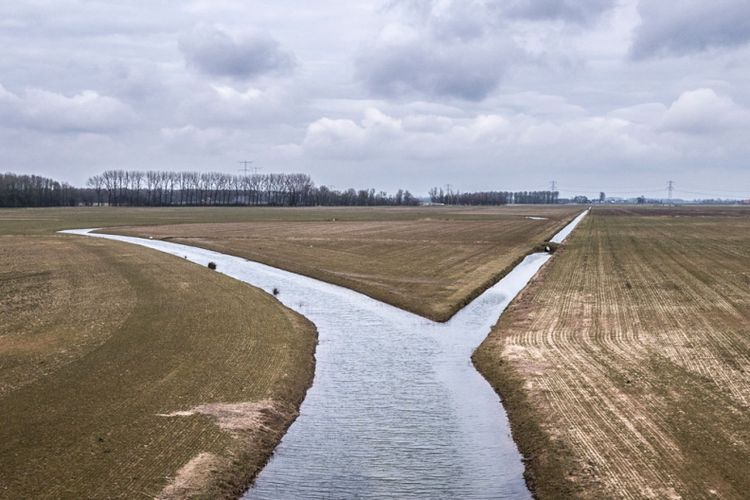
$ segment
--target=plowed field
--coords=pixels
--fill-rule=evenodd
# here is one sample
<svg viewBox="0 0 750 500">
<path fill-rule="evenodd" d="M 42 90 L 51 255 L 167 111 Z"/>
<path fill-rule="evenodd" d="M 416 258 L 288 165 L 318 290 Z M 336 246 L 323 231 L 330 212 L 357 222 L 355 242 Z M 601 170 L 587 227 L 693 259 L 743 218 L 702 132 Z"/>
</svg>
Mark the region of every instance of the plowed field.
<svg viewBox="0 0 750 500">
<path fill-rule="evenodd" d="M 675 208 L 613 209 L 596 208 L 520 297 L 510 306 L 493 332 L 475 354 L 475 363 L 504 398 L 513 425 L 514 435 L 528 461 L 528 477 L 540 498 L 572 496 L 592 498 L 745 498 L 750 488 L 750 222 L 750 209 Z"/>
</svg>

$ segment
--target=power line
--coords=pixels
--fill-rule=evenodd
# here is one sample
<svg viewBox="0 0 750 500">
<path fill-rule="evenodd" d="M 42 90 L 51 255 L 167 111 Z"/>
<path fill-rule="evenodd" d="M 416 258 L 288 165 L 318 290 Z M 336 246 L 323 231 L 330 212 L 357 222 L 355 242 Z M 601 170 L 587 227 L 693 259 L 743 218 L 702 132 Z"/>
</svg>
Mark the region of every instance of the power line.
<svg viewBox="0 0 750 500">
<path fill-rule="evenodd" d="M 558 191 L 565 193 L 589 193 L 604 192 L 608 194 L 637 194 L 652 193 L 663 192 L 663 188 L 661 189 L 649 189 L 651 190 L 636 189 L 625 191 L 612 190 L 604 188 L 593 189 L 575 188 L 566 189 L 564 188 L 559 188 Z"/>
<path fill-rule="evenodd" d="M 631 188 L 616 187 L 609 189 L 606 187 L 585 187 L 565 185 L 557 188 L 559 192 L 568 194 L 595 193 L 603 191 L 608 194 L 619 195 L 636 195 L 643 194 L 664 193 L 665 188 L 643 189 L 637 187 Z M 750 198 L 750 189 L 746 190 L 736 190 L 710 189 L 702 190 L 699 188 L 677 188 L 675 181 L 669 181 L 666 187 L 667 195 L 670 199 L 674 198 L 675 194 L 687 194 L 717 197 L 731 197 L 726 194 L 722 195 L 721 193 L 729 193 L 734 194 L 733 198 Z"/>
<path fill-rule="evenodd" d="M 750 190 L 735 190 L 717 189 L 713 189 L 712 187 L 711 191 L 716 192 L 724 192 L 731 193 L 746 194 L 744 195 L 750 194 Z M 687 189 L 696 189 L 689 186 L 688 187 Z M 696 188 L 699 189 L 701 188 Z"/>
<path fill-rule="evenodd" d="M 248 170 L 252 170 L 254 174 L 258 174 L 259 170 L 263 169 L 262 168 L 257 166 L 250 168 L 248 167 L 249 165 L 254 163 L 254 161 L 246 160 L 245 160 L 237 162 L 239 163 L 243 165 L 244 165 L 243 168 L 237 170 L 244 172 L 244 175 L 247 176 L 248 174 Z"/>
<path fill-rule="evenodd" d="M 245 176 L 249 175 L 248 174 L 249 167 L 248 166 L 255 162 L 248 160 L 245 160 L 237 162 L 244 165 L 245 166 L 241 169 L 237 169 L 244 172 Z"/>
<path fill-rule="evenodd" d="M 675 192 L 686 194 L 714 197 L 717 198 L 722 198 L 722 195 L 715 192 L 712 193 L 696 191 L 691 191 L 680 189 Z M 735 196 L 733 197 L 728 197 L 729 199 L 744 198 L 741 196 Z M 750 195 L 748 192 L 744 192 L 746 197 L 750 197 Z M 742 192 L 737 192 L 740 193 Z"/>
</svg>

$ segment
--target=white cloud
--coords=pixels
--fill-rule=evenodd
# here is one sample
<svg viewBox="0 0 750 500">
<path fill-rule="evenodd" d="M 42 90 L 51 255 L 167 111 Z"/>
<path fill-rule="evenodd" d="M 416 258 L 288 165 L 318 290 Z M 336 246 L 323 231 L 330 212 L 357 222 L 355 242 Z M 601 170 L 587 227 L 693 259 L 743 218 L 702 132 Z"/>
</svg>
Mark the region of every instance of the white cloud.
<svg viewBox="0 0 750 500">
<path fill-rule="evenodd" d="M 750 126 L 750 115 L 747 110 L 741 108 L 727 96 L 717 95 L 715 90 L 705 88 L 685 92 L 675 101 L 671 105 L 664 115 L 662 127 L 666 130 L 694 134 L 714 134 L 721 133 L 729 129 Z"/>
<path fill-rule="evenodd" d="M 222 127 L 230 129 L 259 128 L 268 128 L 292 118 L 291 114 L 297 104 L 295 96 L 288 94 L 283 87 L 258 88 L 253 86 L 241 89 L 226 85 L 211 84 L 206 86 L 197 86 L 192 94 L 182 101 L 175 116 L 180 123 L 197 125 L 203 127 Z"/>
<path fill-rule="evenodd" d="M 648 134 L 637 125 L 621 118 L 598 116 L 553 121 L 520 114 L 503 115 L 485 114 L 459 119 L 443 116 L 410 114 L 401 118 L 388 115 L 377 109 L 369 109 L 360 122 L 325 118 L 316 121 L 309 126 L 301 147 L 318 157 L 342 157 L 362 160 L 402 156 L 422 159 L 440 157 L 448 161 L 455 161 L 468 156 L 490 158 L 508 154 L 518 158 L 528 153 L 535 154 L 542 148 L 551 158 L 558 156 L 561 149 L 566 151 L 566 156 L 585 155 L 588 162 L 592 154 L 600 157 L 607 154 L 632 156 L 650 152 L 654 148 L 647 142 Z"/>
<path fill-rule="evenodd" d="M 338 119 L 322 118 L 309 125 L 303 144 L 304 149 L 315 155 L 319 152 L 321 156 L 341 158 L 352 158 L 361 157 L 367 138 L 367 133 L 364 128 L 351 120 L 345 119 Z"/>
<path fill-rule="evenodd" d="M 69 97 L 61 94 L 40 89 L 27 89 L 21 96 L 11 93 L 0 85 L 0 101 L 5 109 L 5 126 L 22 126 L 37 130 L 58 133 L 105 133 L 116 132 L 133 124 L 137 117 L 129 107 L 117 99 L 88 90 Z"/>
</svg>

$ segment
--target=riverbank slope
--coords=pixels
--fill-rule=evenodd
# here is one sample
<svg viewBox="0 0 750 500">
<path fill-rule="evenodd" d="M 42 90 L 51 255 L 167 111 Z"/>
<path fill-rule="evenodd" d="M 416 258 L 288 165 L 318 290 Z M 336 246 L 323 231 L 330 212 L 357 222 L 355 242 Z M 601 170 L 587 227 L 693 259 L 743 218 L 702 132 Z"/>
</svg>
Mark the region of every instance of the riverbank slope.
<svg viewBox="0 0 750 500">
<path fill-rule="evenodd" d="M 376 299 L 436 321 L 444 322 L 505 275 L 525 257 L 562 228 L 582 210 L 581 206 L 515 206 L 511 207 L 431 207 L 404 209 L 337 209 L 329 211 L 326 220 L 296 220 L 292 217 L 305 212 L 278 212 L 279 217 L 285 214 L 290 218 L 271 221 L 209 223 L 110 228 L 101 232 L 166 240 L 237 256 L 352 289 Z M 309 209 L 311 214 L 321 212 L 317 209 Z"/>
<path fill-rule="evenodd" d="M 264 464 L 293 419 L 314 375 L 315 326 L 264 292 L 172 256 L 119 243 L 67 235 L 24 235 L 7 228 L 0 238 L 0 432 L 0 498 L 59 497 L 96 498 L 113 497 L 183 497 L 193 494 L 209 497 L 238 496 Z"/>
</svg>

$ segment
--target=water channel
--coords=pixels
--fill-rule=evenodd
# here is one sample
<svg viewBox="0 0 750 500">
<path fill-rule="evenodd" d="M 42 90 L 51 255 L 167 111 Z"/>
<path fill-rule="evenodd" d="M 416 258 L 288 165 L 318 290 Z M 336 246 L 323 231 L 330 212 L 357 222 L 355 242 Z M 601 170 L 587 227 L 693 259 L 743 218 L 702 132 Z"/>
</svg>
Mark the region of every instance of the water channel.
<svg viewBox="0 0 750 500">
<path fill-rule="evenodd" d="M 306 316 L 317 326 L 319 337 L 314 381 L 300 409 L 300 414 L 245 497 L 250 499 L 407 498 L 519 499 L 531 498 L 523 478 L 522 458 L 511 436 L 508 421 L 498 396 L 472 365 L 471 354 L 484 339 L 506 306 L 550 257 L 542 253 L 529 255 L 509 274 L 444 323 L 436 323 L 348 289 L 243 259 L 207 250 L 163 241 L 93 233 L 89 230 L 74 230 L 65 232 L 132 243 L 182 257 L 205 267 L 210 260 L 217 264 L 217 271 L 270 292 L 276 287 L 280 302 Z M 563 229 L 552 241 L 561 242 L 583 218 L 585 211 Z"/>
</svg>

